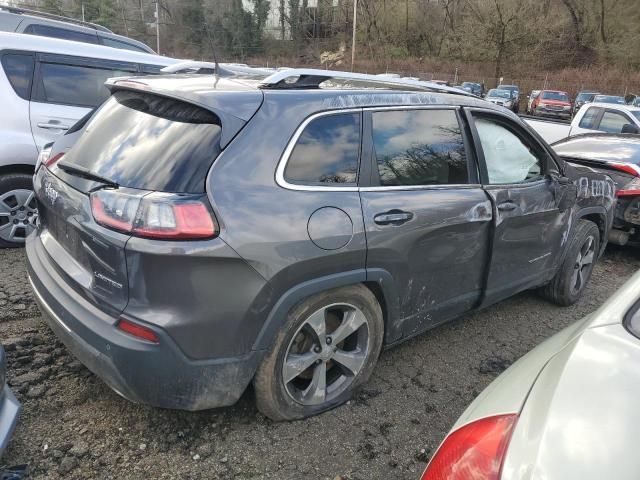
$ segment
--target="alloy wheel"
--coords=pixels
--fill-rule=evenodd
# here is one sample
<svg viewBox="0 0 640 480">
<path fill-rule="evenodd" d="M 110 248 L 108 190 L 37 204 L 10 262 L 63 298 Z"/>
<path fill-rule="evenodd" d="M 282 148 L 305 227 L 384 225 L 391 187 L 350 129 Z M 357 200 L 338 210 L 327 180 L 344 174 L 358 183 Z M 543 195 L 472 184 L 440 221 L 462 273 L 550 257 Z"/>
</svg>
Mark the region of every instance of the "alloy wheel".
<svg viewBox="0 0 640 480">
<path fill-rule="evenodd" d="M 353 305 L 340 303 L 329 305 L 314 312 L 307 318 L 294 335 L 286 351 L 282 371 L 283 380 L 287 393 L 297 402 L 304 405 L 319 405 L 334 399 L 344 392 L 348 388 L 365 365 L 370 347 L 370 332 L 368 320 L 362 311 Z"/>
<path fill-rule="evenodd" d="M 25 239 L 35 228 L 38 212 L 35 198 L 35 194 L 32 190 L 22 189 L 16 189 L 8 192 L 0 196 L 0 238 L 6 242 L 19 243 L 23 243 Z"/>
<path fill-rule="evenodd" d="M 585 241 L 579 251 L 577 256 L 571 281 L 571 293 L 575 294 L 581 291 L 588 279 L 588 274 L 593 265 L 595 257 L 595 239 L 591 234 Z"/>
</svg>

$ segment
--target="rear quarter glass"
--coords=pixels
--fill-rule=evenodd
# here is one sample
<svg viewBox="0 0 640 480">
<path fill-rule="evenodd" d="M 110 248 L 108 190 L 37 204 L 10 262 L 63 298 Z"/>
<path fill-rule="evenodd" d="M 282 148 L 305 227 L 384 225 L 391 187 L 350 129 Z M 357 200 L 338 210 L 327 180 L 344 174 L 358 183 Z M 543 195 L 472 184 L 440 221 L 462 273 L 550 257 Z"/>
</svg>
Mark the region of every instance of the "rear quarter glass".
<svg viewBox="0 0 640 480">
<path fill-rule="evenodd" d="M 181 193 L 203 193 L 205 189 L 205 179 L 210 166 L 219 154 L 221 127 L 219 118 L 213 113 L 191 104 L 146 93 L 118 91 L 99 109 L 74 147 L 65 158 L 65 163 L 76 165 L 125 187 L 148 190 Z"/>
</svg>

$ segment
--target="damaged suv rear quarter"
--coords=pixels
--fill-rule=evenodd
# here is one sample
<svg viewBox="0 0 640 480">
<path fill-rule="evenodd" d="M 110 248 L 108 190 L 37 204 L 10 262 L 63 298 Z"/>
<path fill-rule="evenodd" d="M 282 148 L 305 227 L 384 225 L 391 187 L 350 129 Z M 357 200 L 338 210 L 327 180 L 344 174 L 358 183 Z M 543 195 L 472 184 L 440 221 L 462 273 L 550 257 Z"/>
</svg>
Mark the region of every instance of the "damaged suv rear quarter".
<svg viewBox="0 0 640 480">
<path fill-rule="evenodd" d="M 302 418 L 342 404 L 370 375 L 381 350 L 471 310 L 487 306 L 526 289 L 544 287 L 546 296 L 560 304 L 576 302 L 607 239 L 613 199 L 605 175 L 578 171 L 561 160 L 513 114 L 455 90 L 434 86 L 375 85 L 376 89 L 334 86 L 321 87 L 327 73 L 313 86 L 314 73 L 290 81 L 193 75 L 112 81 L 113 98 L 92 119 L 75 147 L 58 161 L 40 167 L 34 183 L 43 214 L 39 229 L 27 242 L 29 272 L 38 302 L 54 331 L 81 361 L 126 398 L 162 407 L 196 410 L 232 404 L 253 379 L 259 409 L 275 420 Z"/>
</svg>

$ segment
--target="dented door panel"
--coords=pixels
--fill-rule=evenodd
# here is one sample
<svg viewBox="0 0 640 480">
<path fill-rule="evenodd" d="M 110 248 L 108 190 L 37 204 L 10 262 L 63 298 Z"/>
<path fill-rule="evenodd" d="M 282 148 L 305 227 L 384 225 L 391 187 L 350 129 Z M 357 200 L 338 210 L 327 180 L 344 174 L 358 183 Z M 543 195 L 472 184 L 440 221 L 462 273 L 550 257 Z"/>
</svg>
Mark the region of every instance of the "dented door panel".
<svg viewBox="0 0 640 480">
<path fill-rule="evenodd" d="M 480 300 L 487 261 L 492 214 L 491 204 L 481 187 L 430 188 L 407 190 L 360 190 L 368 245 L 367 269 L 382 269 L 389 272 L 395 280 L 399 299 L 401 328 L 403 335 L 410 335 L 474 308 Z M 404 223 L 380 225 L 374 220 L 378 213 L 399 210 L 411 213 L 412 218 Z"/>
<path fill-rule="evenodd" d="M 525 185 L 487 186 L 486 190 L 493 202 L 495 218 L 491 264 L 487 281 L 487 289 L 483 304 L 487 305 L 508 297 L 522 290 L 539 284 L 551 276 L 557 259 L 560 255 L 567 236 L 563 235 L 571 214 L 571 209 L 561 212 L 557 207 L 553 180 L 546 178 L 540 181 Z M 498 206 L 512 204 L 512 208 L 502 211 Z"/>
</svg>

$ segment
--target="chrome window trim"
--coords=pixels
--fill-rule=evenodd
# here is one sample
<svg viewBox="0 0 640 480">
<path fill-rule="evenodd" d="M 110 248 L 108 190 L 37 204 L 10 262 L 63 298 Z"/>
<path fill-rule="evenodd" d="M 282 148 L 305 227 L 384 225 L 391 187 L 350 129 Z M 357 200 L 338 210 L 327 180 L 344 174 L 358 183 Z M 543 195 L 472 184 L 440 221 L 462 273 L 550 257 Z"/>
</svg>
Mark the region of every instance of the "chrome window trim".
<svg viewBox="0 0 640 480">
<path fill-rule="evenodd" d="M 359 191 L 364 192 L 396 191 L 430 190 L 468 189 L 473 189 L 482 188 L 482 184 L 444 184 L 440 185 L 404 185 L 382 186 L 359 187 Z"/>
<path fill-rule="evenodd" d="M 275 178 L 276 182 L 280 187 L 291 190 L 300 191 L 345 192 L 372 191 L 397 190 L 415 190 L 453 188 L 469 187 L 474 186 L 468 184 L 428 186 L 389 186 L 359 187 L 355 185 L 340 187 L 336 184 L 318 185 L 289 183 L 285 178 L 284 173 L 292 152 L 305 129 L 311 122 L 318 118 L 326 116 L 353 113 L 363 113 L 366 111 L 393 111 L 416 110 L 458 110 L 461 106 L 441 105 L 401 105 L 397 106 L 383 106 L 329 110 L 316 113 L 306 118 L 297 128 L 286 147 L 277 166 Z"/>
</svg>

